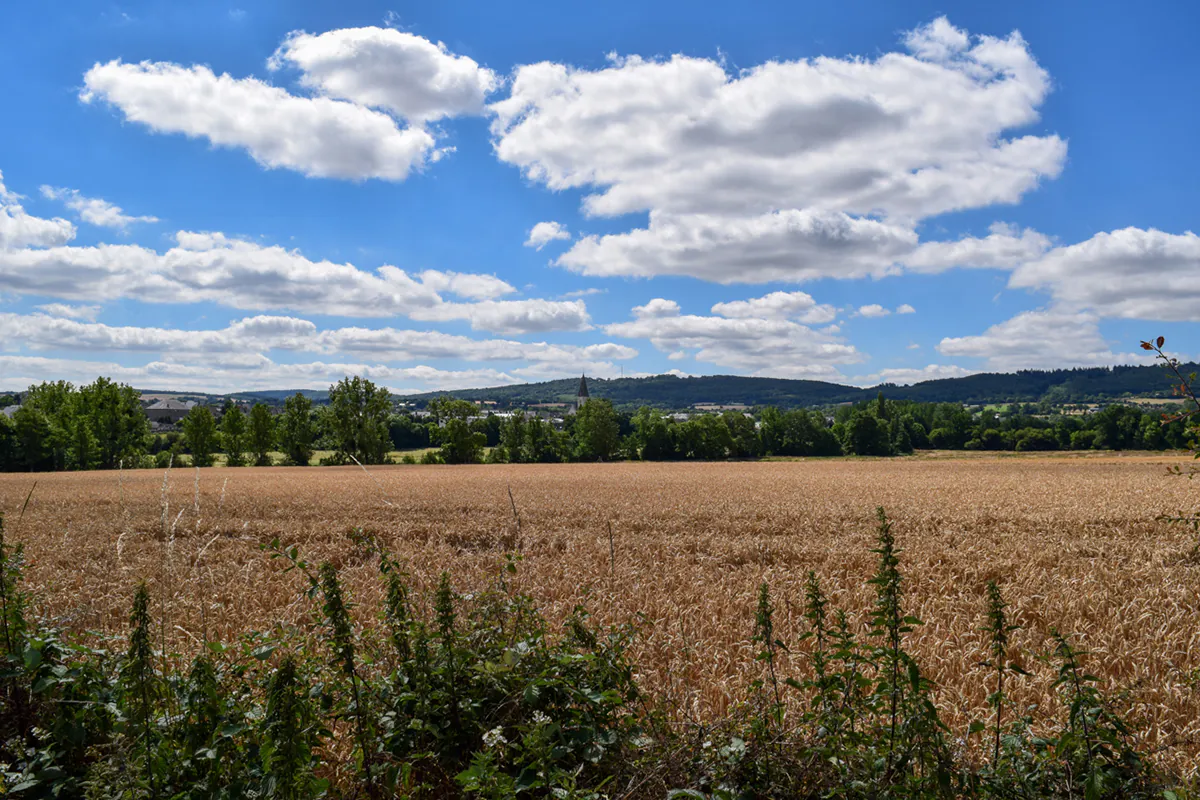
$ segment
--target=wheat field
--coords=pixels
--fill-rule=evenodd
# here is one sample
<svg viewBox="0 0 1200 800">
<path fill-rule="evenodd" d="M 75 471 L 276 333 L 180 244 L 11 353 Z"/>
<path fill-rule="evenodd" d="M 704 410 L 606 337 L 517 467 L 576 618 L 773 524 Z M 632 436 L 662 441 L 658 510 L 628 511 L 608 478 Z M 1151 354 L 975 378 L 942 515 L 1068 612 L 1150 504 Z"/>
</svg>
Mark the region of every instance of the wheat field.
<svg viewBox="0 0 1200 800">
<path fill-rule="evenodd" d="M 375 562 L 363 544 L 364 535 L 375 537 L 405 562 L 417 587 L 428 588 L 448 569 L 459 592 L 469 592 L 495 577 L 505 550 L 518 546 L 523 558 L 515 583 L 556 620 L 583 602 L 599 621 L 641 620 L 643 632 L 636 649 L 641 681 L 673 713 L 690 720 L 713 720 L 744 698 L 757 669 L 750 640 L 756 585 L 769 580 L 778 606 L 777 632 L 793 644 L 804 630 L 800 605 L 807 571 L 815 570 L 834 601 L 860 620 L 869 606 L 875 507 L 886 507 L 901 547 L 908 611 L 925 621 L 908 643 L 938 687 L 936 698 L 952 726 L 987 717 L 981 633 L 985 582 L 999 580 L 1021 629 L 1013 638 L 1032 677 L 1021 681 L 1012 694 L 1021 705 L 1045 708 L 1053 667 L 1037 660 L 1055 626 L 1091 652 L 1087 662 L 1164 763 L 1190 772 L 1200 751 L 1200 564 L 1190 556 L 1194 532 L 1154 517 L 1200 506 L 1200 485 L 1166 474 L 1172 456 L 927 457 L 889 460 L 814 460 L 786 462 L 443 467 L 190 469 L 0 476 L 0 503 L 9 539 L 24 543 L 38 611 L 71 630 L 123 633 L 133 585 L 145 578 L 155 595 L 168 650 L 186 654 L 204 641 L 299 622 L 310 613 L 301 578 L 260 547 L 277 537 L 313 562 L 329 560 L 341 569 L 359 615 L 373 614 L 381 597 Z"/>
</svg>

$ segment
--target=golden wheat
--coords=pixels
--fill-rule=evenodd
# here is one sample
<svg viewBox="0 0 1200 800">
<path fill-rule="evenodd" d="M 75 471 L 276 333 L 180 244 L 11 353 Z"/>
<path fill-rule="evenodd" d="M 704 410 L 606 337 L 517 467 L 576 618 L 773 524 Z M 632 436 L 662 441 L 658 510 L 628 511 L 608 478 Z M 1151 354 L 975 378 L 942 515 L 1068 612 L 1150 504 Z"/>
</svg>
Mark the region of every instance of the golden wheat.
<svg viewBox="0 0 1200 800">
<path fill-rule="evenodd" d="M 185 652 L 207 639 L 298 621 L 310 611 L 298 593 L 303 580 L 259 548 L 277 536 L 313 562 L 328 560 L 341 569 L 359 614 L 374 614 L 381 596 L 376 566 L 353 529 L 372 533 L 406 563 L 416 586 L 429 589 L 447 568 L 460 592 L 481 586 L 495 574 L 500 554 L 517 540 L 513 502 L 519 514 L 523 562 L 517 582 L 557 619 L 581 601 L 601 620 L 626 621 L 644 613 L 647 627 L 636 654 L 643 683 L 683 717 L 712 719 L 743 698 L 756 669 L 750 642 L 755 587 L 769 580 L 778 605 L 777 631 L 793 643 L 804 629 L 800 605 L 806 571 L 816 570 L 834 602 L 860 616 L 870 605 L 874 508 L 883 504 L 896 523 L 909 610 L 926 623 L 910 636 L 911 648 L 939 686 L 937 697 L 952 725 L 987 716 L 982 620 L 985 583 L 998 579 L 1023 629 L 1013 638 L 1034 678 L 1023 680 L 1012 695 L 1024 707 L 1038 702 L 1046 714 L 1051 669 L 1028 654 L 1045 650 L 1051 626 L 1076 635 L 1090 665 L 1165 762 L 1187 769 L 1200 750 L 1200 565 L 1188 557 L 1193 531 L 1154 520 L 1157 515 L 1197 506 L 1200 486 L 1165 475 L 1168 456 L 804 460 L 782 463 L 422 467 L 309 469 L 251 468 L 42 475 L 22 520 L 17 514 L 35 476 L 0 474 L 0 501 L 11 537 L 25 543 L 41 612 L 76 630 L 123 632 L 133 584 L 145 577 L 161 603 L 169 649 Z"/>
</svg>

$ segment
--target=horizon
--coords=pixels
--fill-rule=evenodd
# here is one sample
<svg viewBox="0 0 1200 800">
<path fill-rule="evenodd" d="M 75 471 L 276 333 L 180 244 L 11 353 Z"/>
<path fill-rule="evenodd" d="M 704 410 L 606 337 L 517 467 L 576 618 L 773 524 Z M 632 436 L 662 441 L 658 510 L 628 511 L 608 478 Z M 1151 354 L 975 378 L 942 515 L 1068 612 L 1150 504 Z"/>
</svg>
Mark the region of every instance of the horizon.
<svg viewBox="0 0 1200 800">
<path fill-rule="evenodd" d="M 1200 239 L 1194 233 L 1200 159 L 1192 141 L 1200 111 L 1181 102 L 1200 66 L 1188 37 L 1200 10 L 1183 2 L 1130 12 L 1121 3 L 1096 3 L 1085 16 L 1031 2 L 951 12 L 925 1 L 899 7 L 877 0 L 858 10 L 775 3 L 733 13 L 714 5 L 612 3 L 602 9 L 568 9 L 542 2 L 501 9 L 449 3 L 398 12 L 384 3 L 165 6 L 148 0 L 0 10 L 0 81 L 12 120 L 0 133 L 0 391 L 21 391 L 43 380 L 89 381 L 101 375 L 132 385 L 173 385 L 177 394 L 325 389 L 346 375 L 361 375 L 399 395 L 490 388 L 574 377 L 733 376 L 815 380 L 853 388 L 912 384 L 973 374 L 1150 364 L 1138 342 L 1161 334 L 1184 362 L 1200 355 Z"/>
</svg>

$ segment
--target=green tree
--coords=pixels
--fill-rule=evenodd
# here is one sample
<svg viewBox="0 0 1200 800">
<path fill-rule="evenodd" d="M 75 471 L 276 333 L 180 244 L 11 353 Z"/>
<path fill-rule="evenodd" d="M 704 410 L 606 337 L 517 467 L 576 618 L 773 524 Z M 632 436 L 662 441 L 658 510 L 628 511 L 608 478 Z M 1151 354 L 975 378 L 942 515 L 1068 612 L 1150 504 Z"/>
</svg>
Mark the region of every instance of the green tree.
<svg viewBox="0 0 1200 800">
<path fill-rule="evenodd" d="M 85 418 L 95 443 L 97 465 L 104 469 L 115 469 L 123 462 L 132 463 L 145 454 L 146 437 L 149 433 L 149 422 L 141 406 L 139 393 L 128 385 L 115 383 L 107 378 L 100 377 L 94 382 L 80 389 L 80 416 Z"/>
<path fill-rule="evenodd" d="M 727 411 L 722 415 L 730 435 L 729 446 L 729 455 L 734 458 L 755 458 L 762 455 L 762 446 L 758 431 L 753 419 L 738 411 Z"/>
<path fill-rule="evenodd" d="M 14 416 L 23 453 L 22 459 L 29 470 L 66 470 L 80 454 L 72 451 L 72 445 L 78 448 L 79 443 L 73 435 L 75 429 L 74 418 L 78 409 L 76 389 L 67 381 L 45 382 L 29 388 L 20 409 Z"/>
<path fill-rule="evenodd" d="M 335 459 L 341 461 L 355 459 L 363 464 L 380 464 L 386 461 L 391 444 L 388 423 L 392 403 L 387 389 L 359 376 L 343 378 L 329 389 L 329 404 L 322 412 L 324 425 L 336 448 Z"/>
<path fill-rule="evenodd" d="M 198 405 L 193 407 L 181 422 L 186 443 L 192 457 L 192 465 L 200 467 L 213 466 L 213 454 L 217 447 L 217 426 L 211 410 L 207 406 Z"/>
<path fill-rule="evenodd" d="M 649 461 L 669 460 L 676 457 L 674 442 L 670 430 L 670 424 L 662 411 L 643 405 L 635 414 L 632 421 L 634 430 L 633 434 L 634 448 L 637 452 L 637 457 Z"/>
<path fill-rule="evenodd" d="M 612 459 L 618 451 L 620 444 L 620 425 L 617 414 L 611 402 L 606 399 L 592 399 L 582 405 L 574 417 L 575 458 L 582 461 L 607 461 Z"/>
<path fill-rule="evenodd" d="M 23 405 L 15 413 L 12 419 L 13 431 L 18 461 L 22 468 L 32 471 L 52 470 L 56 468 L 54 439 L 48 415 L 39 409 L 30 405 Z"/>
<path fill-rule="evenodd" d="M 245 414 L 237 404 L 231 401 L 227 401 L 224 408 L 220 426 L 221 434 L 221 442 L 227 457 L 227 465 L 233 467 L 244 466 L 246 462 L 246 453 L 248 442 L 248 426 Z"/>
<path fill-rule="evenodd" d="M 525 434 L 522 449 L 522 461 L 526 463 L 555 463 L 563 461 L 566 449 L 564 441 L 566 437 L 562 432 L 555 430 L 552 424 L 548 421 L 539 417 L 532 417 L 525 426 Z"/>
<path fill-rule="evenodd" d="M 523 412 L 515 411 L 503 421 L 500 430 L 500 442 L 495 451 L 497 460 L 512 463 L 523 463 L 525 453 L 526 421 Z"/>
<path fill-rule="evenodd" d="M 855 413 L 846 425 L 844 447 L 848 453 L 856 455 L 887 456 L 893 454 L 887 424 L 869 413 Z"/>
<path fill-rule="evenodd" d="M 286 400 L 279 426 L 279 442 L 288 463 L 297 466 L 308 466 L 313 454 L 313 442 L 315 434 L 312 416 L 312 404 L 310 399 L 299 392 Z"/>
<path fill-rule="evenodd" d="M 18 442 L 15 424 L 7 415 L 0 414 L 0 471 L 12 471 L 19 468 L 19 455 Z"/>
<path fill-rule="evenodd" d="M 276 436 L 274 419 L 266 404 L 256 403 L 252 408 L 249 417 L 249 449 L 254 458 L 254 466 L 267 466 L 271 465 L 270 451 L 274 448 Z"/>
<path fill-rule="evenodd" d="M 465 464 L 480 463 L 487 440 L 483 432 L 473 430 L 463 418 L 453 417 L 446 420 L 444 424 L 431 430 L 431 436 L 440 446 L 440 456 L 444 464 Z"/>
</svg>

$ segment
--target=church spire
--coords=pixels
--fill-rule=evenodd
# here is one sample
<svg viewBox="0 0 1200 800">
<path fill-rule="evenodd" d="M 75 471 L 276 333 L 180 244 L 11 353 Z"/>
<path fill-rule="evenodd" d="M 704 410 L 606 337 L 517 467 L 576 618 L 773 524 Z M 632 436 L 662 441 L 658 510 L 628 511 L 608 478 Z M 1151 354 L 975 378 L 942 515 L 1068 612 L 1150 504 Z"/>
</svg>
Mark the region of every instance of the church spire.
<svg viewBox="0 0 1200 800">
<path fill-rule="evenodd" d="M 581 407 L 589 400 L 589 394 L 585 376 L 582 374 L 577 392 L 575 411 L 578 412 Z"/>
</svg>

